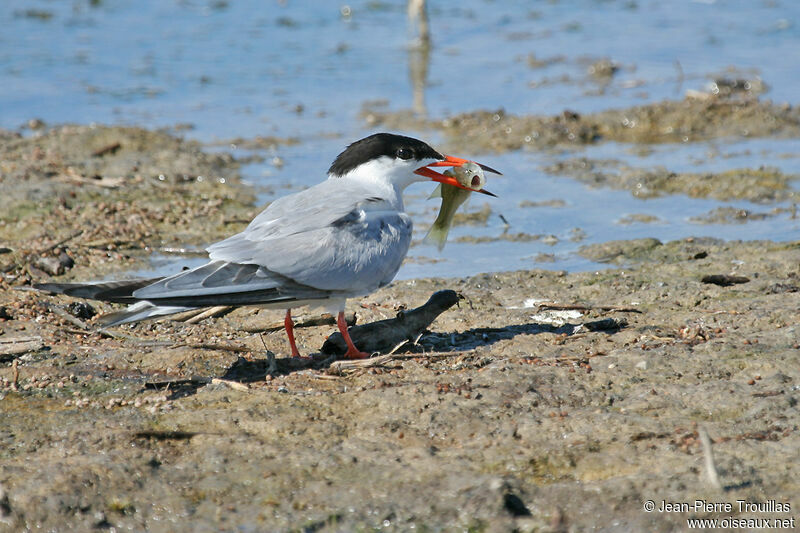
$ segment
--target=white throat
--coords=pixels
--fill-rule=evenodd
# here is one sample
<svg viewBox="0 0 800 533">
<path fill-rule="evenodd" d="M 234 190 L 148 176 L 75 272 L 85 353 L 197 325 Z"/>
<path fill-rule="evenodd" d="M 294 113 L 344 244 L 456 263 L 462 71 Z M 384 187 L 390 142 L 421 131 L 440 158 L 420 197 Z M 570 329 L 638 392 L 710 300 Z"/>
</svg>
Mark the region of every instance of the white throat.
<svg viewBox="0 0 800 533">
<path fill-rule="evenodd" d="M 406 187 L 413 183 L 423 181 L 429 181 L 429 179 L 414 173 L 416 169 L 436 161 L 432 159 L 420 161 L 414 160 L 405 161 L 383 156 L 360 165 L 344 175 L 335 177 L 329 175 L 329 179 L 336 179 L 351 180 L 369 184 L 370 188 L 374 188 L 377 194 L 381 194 L 384 198 L 402 209 L 402 194 Z"/>
</svg>

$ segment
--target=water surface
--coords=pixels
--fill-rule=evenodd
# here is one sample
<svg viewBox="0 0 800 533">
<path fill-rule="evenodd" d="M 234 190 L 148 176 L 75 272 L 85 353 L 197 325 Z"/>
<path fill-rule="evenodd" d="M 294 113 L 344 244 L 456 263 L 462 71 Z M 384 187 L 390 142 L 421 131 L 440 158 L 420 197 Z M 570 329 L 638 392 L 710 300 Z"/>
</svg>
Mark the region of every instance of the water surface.
<svg viewBox="0 0 800 533">
<path fill-rule="evenodd" d="M 786 1 L 640 1 L 508 2 L 473 0 L 430 2 L 433 46 L 427 56 L 418 50 L 401 1 L 367 1 L 314 3 L 217 0 L 190 1 L 7 0 L 0 9 L 0 127 L 17 129 L 36 116 L 49 123 L 116 123 L 158 127 L 186 126 L 180 134 L 210 143 L 260 135 L 297 138 L 297 145 L 262 151 L 266 161 L 245 166 L 245 179 L 262 188 L 261 202 L 320 181 L 334 156 L 350 141 L 371 133 L 358 114 L 365 103 L 381 103 L 392 109 L 413 109 L 437 118 L 475 109 L 503 109 L 512 113 L 557 114 L 567 109 L 582 113 L 683 97 L 687 89 L 702 90 L 716 77 L 762 79 L 769 87 L 764 97 L 796 104 L 800 54 L 800 5 Z M 648 236 L 666 240 L 706 234 L 727 239 L 796 239 L 798 224 L 788 213 L 745 224 L 699 225 L 691 220 L 723 205 L 764 212 L 765 206 L 691 198 L 681 195 L 642 200 L 625 191 L 591 188 L 563 176 L 551 176 L 541 170 L 555 160 L 578 156 L 618 159 L 631 166 L 664 166 L 673 171 L 723 171 L 732 168 L 770 166 L 800 174 L 798 140 L 754 139 L 656 146 L 644 156 L 624 144 L 606 143 L 573 152 L 468 154 L 504 171 L 505 178 L 490 177 L 490 188 L 501 197 L 490 201 L 492 212 L 486 225 L 457 227 L 442 255 L 431 246 L 415 245 L 399 277 L 460 275 L 535 267 L 581 269 L 598 267 L 573 253 L 584 243 Z M 433 221 L 435 202 L 426 200 L 432 186 L 421 184 L 410 187 L 407 206 L 421 227 Z M 612 77 L 591 76 L 590 65 L 606 57 L 619 69 Z M 523 241 L 503 240 L 504 232 L 549 236 L 543 239 Z M 651 214 L 657 222 L 620 224 L 630 214 Z M 520 207 L 523 201 L 559 200 L 560 207 Z M 498 237 L 493 242 L 458 242 L 466 237 Z M 470 209 L 482 208 L 485 199 L 474 197 Z M 437 135 L 409 132 L 436 141 Z M 272 156 L 280 156 L 283 166 L 274 166 Z"/>
</svg>

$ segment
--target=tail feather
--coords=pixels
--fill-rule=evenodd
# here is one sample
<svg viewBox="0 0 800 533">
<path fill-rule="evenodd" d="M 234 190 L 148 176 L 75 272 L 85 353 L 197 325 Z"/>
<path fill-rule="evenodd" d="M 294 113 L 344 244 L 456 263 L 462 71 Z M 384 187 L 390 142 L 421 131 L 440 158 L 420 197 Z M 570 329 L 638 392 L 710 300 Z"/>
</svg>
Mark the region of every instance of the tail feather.
<svg viewBox="0 0 800 533">
<path fill-rule="evenodd" d="M 159 317 L 196 308 L 190 307 L 170 305 L 159 306 L 145 300 L 140 300 L 132 296 L 134 291 L 163 279 L 163 277 L 137 280 L 88 283 L 45 283 L 33 285 L 35 289 L 74 297 L 105 301 L 114 303 L 131 304 L 126 309 L 106 314 L 99 318 L 98 322 L 102 328 Z"/>
<path fill-rule="evenodd" d="M 77 297 L 119 303 L 134 303 L 140 301 L 131 294 L 138 289 L 159 281 L 164 278 L 151 278 L 149 279 L 88 283 L 48 283 L 36 284 L 32 287 L 38 290 Z"/>
<path fill-rule="evenodd" d="M 99 318 L 98 322 L 102 329 L 127 323 L 136 322 L 148 319 L 177 313 L 193 309 L 195 307 L 165 306 L 161 306 L 155 305 L 148 301 L 140 301 L 122 310 L 106 314 Z"/>
</svg>

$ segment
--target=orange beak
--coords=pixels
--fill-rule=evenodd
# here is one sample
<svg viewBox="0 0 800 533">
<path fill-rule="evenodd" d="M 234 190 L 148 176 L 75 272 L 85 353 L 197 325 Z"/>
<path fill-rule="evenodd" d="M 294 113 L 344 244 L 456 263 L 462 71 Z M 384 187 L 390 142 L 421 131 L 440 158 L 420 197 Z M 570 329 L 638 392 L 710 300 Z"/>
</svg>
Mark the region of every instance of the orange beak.
<svg viewBox="0 0 800 533">
<path fill-rule="evenodd" d="M 455 186 L 462 189 L 480 193 L 495 197 L 496 195 L 484 189 L 477 190 L 466 187 L 460 184 L 455 178 L 441 174 L 431 169 L 431 167 L 458 167 L 471 161 L 453 156 L 445 156 L 445 159 L 420 168 L 414 171 L 417 174 L 428 178 L 436 182 Z M 494 173 L 500 175 L 501 173 L 483 164 L 477 163 L 484 171 Z"/>
</svg>

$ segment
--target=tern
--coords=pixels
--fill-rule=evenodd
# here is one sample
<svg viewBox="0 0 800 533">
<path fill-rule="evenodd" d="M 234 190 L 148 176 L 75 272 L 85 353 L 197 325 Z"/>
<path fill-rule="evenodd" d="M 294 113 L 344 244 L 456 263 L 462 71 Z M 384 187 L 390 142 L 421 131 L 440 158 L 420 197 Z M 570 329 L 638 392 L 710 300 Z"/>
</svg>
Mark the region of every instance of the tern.
<svg viewBox="0 0 800 533">
<path fill-rule="evenodd" d="M 441 154 L 421 140 L 389 133 L 377 133 L 350 144 L 334 161 L 328 171 L 328 179 L 303 191 L 282 197 L 272 202 L 241 232 L 208 247 L 209 263 L 165 277 L 140 280 L 82 283 L 46 283 L 34 285 L 38 290 L 103 301 L 130 304 L 126 309 L 105 315 L 99 320 L 103 328 L 158 317 L 209 306 L 240 306 L 251 305 L 286 310 L 284 324 L 293 357 L 301 357 L 295 342 L 291 310 L 301 306 L 321 307 L 332 313 L 338 312 L 337 325 L 347 345 L 346 358 L 359 359 L 370 355 L 357 349 L 350 337 L 344 317 L 345 299 L 364 296 L 391 283 L 408 252 L 412 233 L 412 221 L 404 211 L 402 192 L 413 182 L 430 180 L 494 196 L 489 191 L 469 189 L 453 178 L 434 171 L 435 167 L 459 167 L 469 160 Z M 480 166 L 488 172 L 500 173 L 486 166 Z"/>
</svg>

